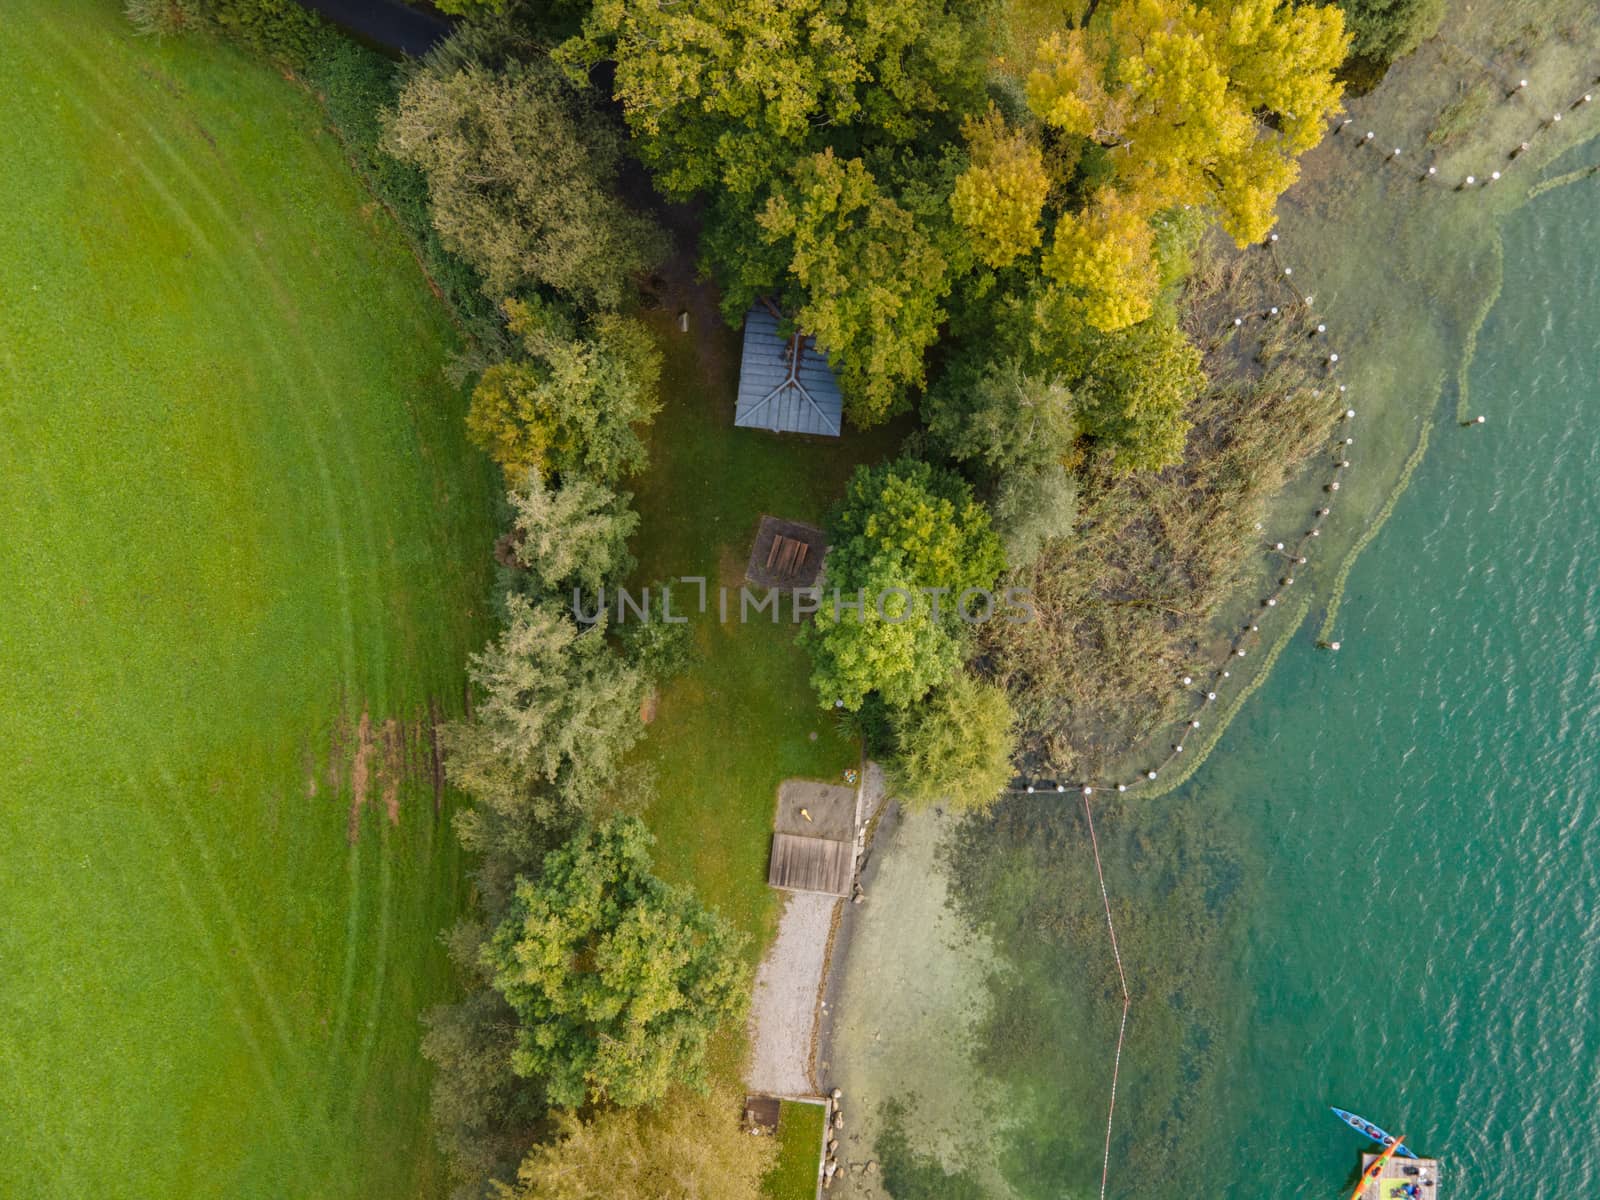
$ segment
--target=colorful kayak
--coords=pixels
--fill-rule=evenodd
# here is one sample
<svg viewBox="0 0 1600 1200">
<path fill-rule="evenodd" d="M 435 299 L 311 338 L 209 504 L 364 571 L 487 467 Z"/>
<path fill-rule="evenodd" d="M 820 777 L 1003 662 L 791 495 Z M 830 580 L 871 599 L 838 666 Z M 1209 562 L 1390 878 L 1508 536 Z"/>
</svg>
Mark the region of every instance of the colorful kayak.
<svg viewBox="0 0 1600 1200">
<path fill-rule="evenodd" d="M 1361 1178 L 1348 1200 L 1360 1200 L 1370 1183 L 1379 1178 L 1385 1165 L 1396 1153 L 1399 1147 L 1400 1139 L 1394 1139 L 1393 1143 L 1387 1146 L 1379 1156 L 1362 1174 Z"/>
<path fill-rule="evenodd" d="M 1387 1148 L 1392 1147 L 1401 1157 L 1416 1158 L 1415 1154 L 1386 1132 L 1372 1123 L 1357 1115 L 1336 1107 L 1330 1106 L 1333 1113 L 1346 1124 L 1356 1131 Z"/>
</svg>

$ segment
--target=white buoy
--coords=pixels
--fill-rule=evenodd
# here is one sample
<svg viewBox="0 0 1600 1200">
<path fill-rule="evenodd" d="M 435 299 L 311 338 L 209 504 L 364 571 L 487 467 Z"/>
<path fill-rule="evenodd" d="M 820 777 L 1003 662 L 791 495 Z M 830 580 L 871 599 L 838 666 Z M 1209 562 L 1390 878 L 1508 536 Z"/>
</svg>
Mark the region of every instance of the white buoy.
<svg viewBox="0 0 1600 1200">
<path fill-rule="evenodd" d="M 1085 785 L 1082 790 L 1083 795 L 1088 796 L 1092 794 L 1093 790 L 1092 786 Z"/>
<path fill-rule="evenodd" d="M 1335 364 L 1339 361 L 1339 356 L 1337 353 L 1333 353 L 1328 356 L 1328 362 L 1330 365 Z"/>
<path fill-rule="evenodd" d="M 1128 789 L 1126 784 L 1119 783 L 1117 786 L 1117 790 L 1120 792 L 1124 792 Z"/>
<path fill-rule="evenodd" d="M 1154 780 L 1157 778 L 1157 772 L 1154 770 L 1149 770 L 1146 774 L 1147 779 Z"/>
<path fill-rule="evenodd" d="M 1066 789 L 1065 785 L 1057 783 L 1056 790 L 1059 793 L 1064 793 Z"/>
</svg>

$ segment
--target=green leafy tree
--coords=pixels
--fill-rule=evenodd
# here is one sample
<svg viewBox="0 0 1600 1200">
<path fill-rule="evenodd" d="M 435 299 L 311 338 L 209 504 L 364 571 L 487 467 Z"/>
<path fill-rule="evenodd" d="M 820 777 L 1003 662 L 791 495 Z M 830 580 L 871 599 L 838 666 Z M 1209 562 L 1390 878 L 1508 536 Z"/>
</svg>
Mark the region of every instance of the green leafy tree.
<svg viewBox="0 0 1600 1200">
<path fill-rule="evenodd" d="M 849 417 L 861 429 L 875 425 L 903 406 L 907 388 L 924 382 L 924 353 L 935 339 L 944 314 L 939 303 L 949 289 L 949 270 L 943 251 L 909 211 L 882 190 L 860 159 L 839 159 L 829 150 L 800 160 L 757 218 L 764 241 L 781 249 L 788 276 L 782 285 L 784 306 L 830 357 L 844 393 Z M 747 278 L 730 289 L 729 304 L 740 314 L 764 287 L 762 281 Z"/>
<path fill-rule="evenodd" d="M 626 542 L 639 525 L 639 516 L 628 507 L 629 498 L 583 476 L 570 473 L 558 487 L 548 488 L 536 471 L 522 488 L 515 489 L 507 496 L 514 515 L 512 542 L 516 562 L 530 574 L 536 592 L 560 597 L 575 587 L 592 595 L 610 581 L 625 575 L 632 565 Z"/>
<path fill-rule="evenodd" d="M 991 588 L 1006 564 L 987 512 L 961 477 L 912 458 L 872 468 L 858 468 L 829 531 L 833 547 L 826 561 L 823 602 L 814 624 L 801 635 L 813 658 L 812 680 L 822 706 L 858 711 L 869 694 L 876 692 L 889 706 L 903 708 L 915 702 L 957 670 L 965 650 L 965 631 L 958 614 L 963 591 Z M 844 602 L 865 593 L 860 612 L 832 603 L 835 588 Z"/>
<path fill-rule="evenodd" d="M 534 284 L 544 284 L 587 306 L 613 307 L 623 300 L 629 279 L 665 256 L 665 240 L 653 222 L 622 205 L 612 190 L 622 149 L 620 136 L 547 58 L 494 71 L 475 65 L 454 71 L 428 66 L 411 77 L 388 121 L 383 146 L 394 157 L 419 167 L 427 177 L 432 219 L 444 245 L 478 269 L 492 298 L 499 299 Z"/>
<path fill-rule="evenodd" d="M 647 682 L 640 671 L 623 660 L 606 642 L 603 623 L 583 632 L 560 606 L 535 606 L 519 595 L 508 597 L 509 619 L 501 634 L 469 662 L 469 678 L 482 695 L 471 716 L 446 728 L 446 770 L 451 783 L 472 795 L 475 805 L 457 814 L 457 830 L 468 849 L 505 856 L 512 871 L 537 864 L 548 828 L 614 805 L 615 785 L 621 774 L 623 757 L 643 733 L 639 713 Z"/>
<path fill-rule="evenodd" d="M 556 1114 L 554 1139 L 535 1146 L 523 1160 L 515 1186 L 496 1185 L 500 1200 L 759 1200 L 762 1178 L 775 1164 L 778 1149 L 773 1138 L 753 1137 L 740 1127 L 740 1097 L 723 1087 L 704 1095 L 680 1091 L 649 1108 L 607 1109 L 584 1117 L 567 1110 Z"/>
<path fill-rule="evenodd" d="M 510 1058 L 515 1047 L 516 1017 L 492 985 L 480 962 L 485 933 L 479 924 L 463 921 L 446 938 L 452 960 L 470 985 L 464 996 L 456 1002 L 434 1006 L 425 1013 L 422 1053 L 434 1067 L 430 1109 L 437 1139 L 457 1179 L 467 1185 L 464 1192 L 491 1175 L 508 1171 L 517 1161 L 545 1110 L 540 1091 L 512 1071 Z"/>
<path fill-rule="evenodd" d="M 941 803 L 960 810 L 986 809 L 1013 777 L 1012 757 L 1015 751 L 1014 715 L 1004 690 L 960 672 L 900 716 L 896 723 L 897 752 L 889 767 L 890 783 L 895 795 L 915 808 Z"/>
<path fill-rule="evenodd" d="M 933 440 L 954 459 L 977 466 L 987 475 L 1058 462 L 1067 454 L 1078 433 L 1072 393 L 1055 377 L 1028 373 L 1019 357 L 1011 354 L 1002 359 L 988 361 L 978 370 L 959 366 L 948 371 L 924 401 L 923 413 Z"/>
<path fill-rule="evenodd" d="M 1111 450 L 1113 467 L 1120 472 L 1160 470 L 1181 460 L 1189 428 L 1184 412 L 1206 383 L 1199 352 L 1177 325 L 1175 315 L 1167 308 L 1144 322 L 1110 334 L 1087 330 L 1067 354 L 1075 363 L 1075 389 L 1083 431 Z"/>
<path fill-rule="evenodd" d="M 1030 567 L 1036 562 L 1048 542 L 1070 536 L 1077 516 L 1077 488 L 1075 480 L 1058 461 L 1009 471 L 1003 475 L 995 491 L 991 505 L 994 527 L 1004 546 L 1008 563 L 1015 568 Z"/>
<path fill-rule="evenodd" d="M 518 1074 L 539 1079 L 552 1102 L 569 1108 L 601 1101 L 627 1107 L 658 1102 L 675 1082 L 704 1087 L 706 1042 L 718 1027 L 743 1015 L 750 975 L 742 956 L 745 938 L 722 917 L 701 907 L 689 891 L 663 883 L 651 873 L 649 830 L 634 817 L 611 820 L 549 855 L 538 881 L 519 880 L 512 906 L 484 949 L 484 963 L 520 1022 L 511 1063 Z"/>
<path fill-rule="evenodd" d="M 1438 31 L 1446 9 L 1446 0 L 1338 0 L 1352 37 L 1350 51 L 1352 55 L 1385 66 L 1409 54 Z"/>
<path fill-rule="evenodd" d="M 751 197 L 786 171 L 790 164 L 831 144 L 830 140 L 904 143 L 918 136 L 939 113 L 967 110 L 981 88 L 988 45 L 986 0 L 843 0 L 825 5 L 784 3 L 779 0 L 703 0 L 693 5 L 660 4 L 653 0 L 601 0 L 592 6 L 582 34 L 559 49 L 557 56 L 580 78 L 603 59 L 615 61 L 615 95 L 661 188 L 678 199 L 703 190 Z"/>
<path fill-rule="evenodd" d="M 659 410 L 657 391 L 662 359 L 648 330 L 636 320 L 611 314 L 596 318 L 590 336 L 571 336 L 559 322 L 535 306 L 508 301 L 506 305 L 511 330 L 521 336 L 529 357 L 490 365 L 475 387 L 467 421 L 469 434 L 503 469 L 508 479 L 526 479 L 530 472 L 579 473 L 607 484 L 643 468 L 647 455 L 639 431 Z"/>
</svg>

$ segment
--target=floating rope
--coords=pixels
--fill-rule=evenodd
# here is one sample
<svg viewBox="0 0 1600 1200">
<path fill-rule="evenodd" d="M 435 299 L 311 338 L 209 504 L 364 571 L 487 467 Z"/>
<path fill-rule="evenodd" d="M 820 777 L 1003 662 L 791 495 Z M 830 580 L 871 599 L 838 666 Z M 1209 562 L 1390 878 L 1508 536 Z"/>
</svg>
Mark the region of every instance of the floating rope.
<svg viewBox="0 0 1600 1200">
<path fill-rule="evenodd" d="M 1122 1010 L 1114 1056 L 1113 1074 L 1109 1099 L 1100 1196 L 1100 1200 L 1105 1200 L 1109 1175 L 1109 1161 L 1121 1057 L 1131 1002 L 1110 906 L 1093 820 L 1090 788 L 1083 789 L 1083 800 L 1110 940 L 1122 995 Z"/>
</svg>

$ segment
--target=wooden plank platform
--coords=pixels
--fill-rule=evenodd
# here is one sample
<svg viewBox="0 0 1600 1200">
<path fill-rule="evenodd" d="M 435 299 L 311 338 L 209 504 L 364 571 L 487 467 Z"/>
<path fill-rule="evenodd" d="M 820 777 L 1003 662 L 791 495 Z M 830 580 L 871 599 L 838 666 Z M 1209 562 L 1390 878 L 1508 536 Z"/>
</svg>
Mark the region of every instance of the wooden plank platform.
<svg viewBox="0 0 1600 1200">
<path fill-rule="evenodd" d="M 1421 1200 L 1439 1200 L 1440 1160 L 1403 1158 L 1397 1155 L 1386 1163 L 1378 1179 L 1369 1181 L 1361 1195 L 1361 1200 L 1406 1200 L 1401 1189 L 1408 1184 L 1415 1184 L 1421 1188 Z M 1364 1153 L 1362 1157 L 1362 1172 L 1366 1172 L 1379 1156 L 1372 1153 Z"/>
<path fill-rule="evenodd" d="M 769 870 L 769 885 L 788 890 L 817 892 L 839 896 L 848 896 L 854 872 L 854 842 L 777 833 L 773 837 Z"/>
</svg>

